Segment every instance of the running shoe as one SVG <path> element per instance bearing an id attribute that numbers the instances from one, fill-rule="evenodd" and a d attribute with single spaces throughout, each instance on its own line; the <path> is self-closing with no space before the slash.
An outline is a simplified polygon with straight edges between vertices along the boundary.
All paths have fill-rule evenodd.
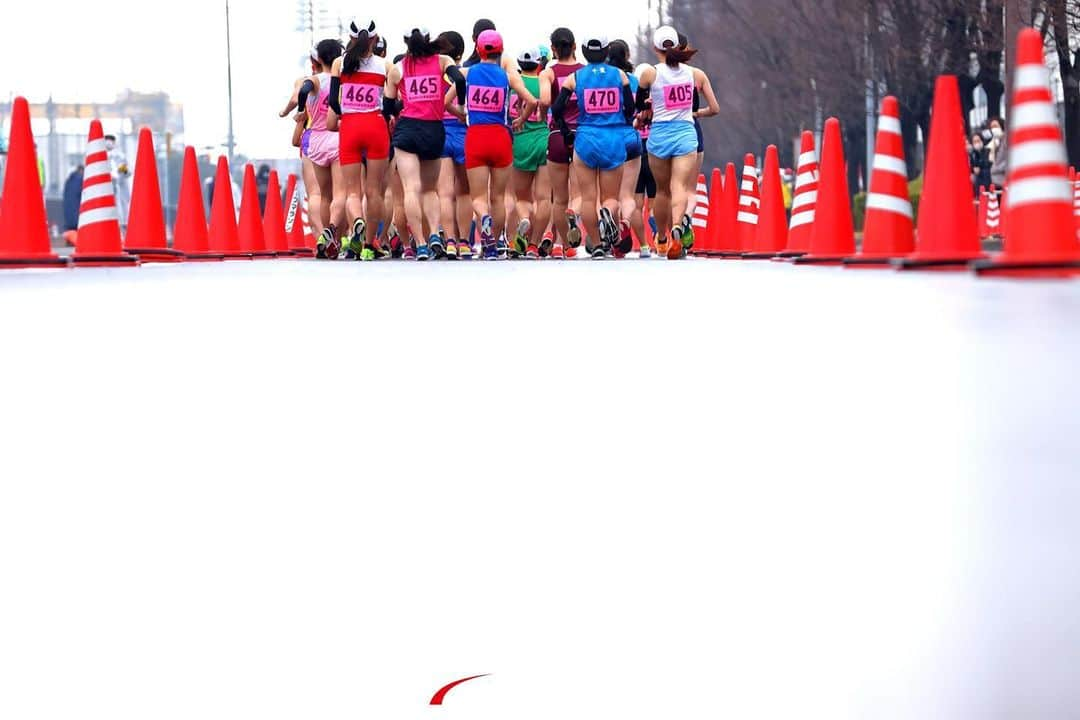
<path id="1" fill-rule="evenodd" d="M 391 256 L 394 259 L 401 259 L 404 255 L 404 246 L 400 234 L 395 225 L 391 223 L 387 231 L 387 238 Z"/>
<path id="2" fill-rule="evenodd" d="M 540 258 L 549 257 L 551 254 L 554 243 L 553 237 L 549 234 L 545 234 L 538 248 Z"/>
<path id="3" fill-rule="evenodd" d="M 616 223 L 609 209 L 605 207 L 600 209 L 599 218 L 599 226 L 601 245 L 614 246 L 618 239 L 619 231 L 619 227 Z"/>
<path id="4" fill-rule="evenodd" d="M 500 260 L 499 251 L 496 243 L 485 243 L 483 246 L 483 259 L 489 261 L 496 261 Z"/>
<path id="5" fill-rule="evenodd" d="M 681 226 L 673 229 L 671 235 L 671 242 L 668 243 L 668 249 L 666 255 L 669 260 L 679 260 L 686 257 L 686 250 L 682 241 L 682 229 Z"/>
<path id="6" fill-rule="evenodd" d="M 482 245 L 486 247 L 489 244 L 493 244 L 495 241 L 493 230 L 493 218 L 489 215 L 484 215 L 480 221 L 480 233 Z"/>
<path id="7" fill-rule="evenodd" d="M 577 248 L 571 247 L 565 249 L 565 254 L 566 258 L 570 259 L 572 258 L 576 258 L 577 254 Z"/>
<path id="8" fill-rule="evenodd" d="M 429 249 L 431 257 L 437 260 L 445 258 L 446 252 L 443 240 L 438 234 L 434 234 L 429 237 L 427 248 Z"/>
<path id="9" fill-rule="evenodd" d="M 448 260 L 458 260 L 458 246 L 456 241 L 451 238 L 446 241 L 445 255 Z"/>
<path id="10" fill-rule="evenodd" d="M 663 256 L 667 256 L 668 254 L 669 243 L 667 237 L 663 238 L 657 238 L 656 242 L 658 255 Z"/>
<path id="11" fill-rule="evenodd" d="M 647 244 L 643 244 L 640 246 L 639 257 L 641 259 L 651 259 L 651 250 Z"/>
<path id="12" fill-rule="evenodd" d="M 332 225 L 325 228 L 320 238 L 324 248 L 326 258 L 332 260 L 337 260 L 341 252 L 341 242 L 337 235 L 336 228 Z"/>
<path id="13" fill-rule="evenodd" d="M 529 247 L 528 237 L 531 230 L 531 221 L 527 218 L 523 218 L 517 225 L 513 249 L 520 255 L 526 255 Z"/>
<path id="14" fill-rule="evenodd" d="M 472 260 L 474 256 L 473 248 L 467 241 L 461 241 L 458 245 L 458 258 L 462 260 Z"/>
<path id="15" fill-rule="evenodd" d="M 383 259 L 391 256 L 391 252 L 386 249 L 376 238 L 373 242 L 368 243 L 365 247 L 372 250 L 376 260 Z"/>
<path id="16" fill-rule="evenodd" d="M 653 234 L 655 237 L 658 233 L 658 227 L 654 216 L 650 214 L 648 218 L 648 223 Z"/>
<path id="17" fill-rule="evenodd" d="M 375 249 L 370 246 L 365 246 L 360 254 L 360 260 L 364 262 L 369 262 L 374 261 L 378 258 Z"/>
<path id="18" fill-rule="evenodd" d="M 425 261 L 429 260 L 431 256 L 427 245 L 421 245 L 416 248 L 415 254 L 417 261 Z"/>
<path id="19" fill-rule="evenodd" d="M 572 210 L 568 209 L 565 213 L 569 228 L 567 240 L 567 245 L 572 249 L 578 247 L 582 241 L 582 234 L 579 219 L 576 213 Z"/>
<path id="20" fill-rule="evenodd" d="M 417 260 L 417 251 L 410 245 L 403 248 L 402 258 L 405 260 Z"/>
<path id="21" fill-rule="evenodd" d="M 685 214 L 682 221 L 681 228 L 681 243 L 684 249 L 687 251 L 691 250 L 694 244 L 695 236 L 691 217 L 689 214 Z"/>
<path id="22" fill-rule="evenodd" d="M 563 246 L 559 244 L 554 244 L 551 250 L 550 257 L 555 260 L 565 260 L 565 255 Z"/>
<path id="23" fill-rule="evenodd" d="M 352 249 L 358 251 L 366 245 L 366 221 L 362 218 L 357 218 L 353 224 L 349 244 Z"/>
<path id="24" fill-rule="evenodd" d="M 539 259 L 539 249 L 536 245 L 528 244 L 526 249 L 525 258 L 532 260 Z"/>

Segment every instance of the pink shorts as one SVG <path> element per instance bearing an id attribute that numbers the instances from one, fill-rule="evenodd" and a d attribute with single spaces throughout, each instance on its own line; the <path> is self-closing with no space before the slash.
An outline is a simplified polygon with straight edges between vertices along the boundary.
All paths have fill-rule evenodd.
<path id="1" fill-rule="evenodd" d="M 311 131 L 307 153 L 307 157 L 316 165 L 323 167 L 329 167 L 339 159 L 339 137 L 338 133 L 327 131 L 316 131 Z"/>

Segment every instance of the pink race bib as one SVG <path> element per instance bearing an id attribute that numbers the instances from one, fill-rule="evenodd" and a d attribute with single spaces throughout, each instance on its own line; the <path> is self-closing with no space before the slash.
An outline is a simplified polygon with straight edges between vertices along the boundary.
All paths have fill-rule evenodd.
<path id="1" fill-rule="evenodd" d="M 505 105 L 505 89 L 494 87 L 477 85 L 470 87 L 468 97 L 468 110 L 479 112 L 501 112 Z"/>
<path id="2" fill-rule="evenodd" d="M 408 78 L 405 83 L 405 91 L 407 96 L 410 100 L 421 101 L 431 101 L 440 97 L 440 93 L 441 85 L 439 76 L 433 75 L 421 75 Z"/>
<path id="3" fill-rule="evenodd" d="M 382 94 L 382 87 L 368 84 L 348 84 L 343 87 L 341 93 L 341 106 L 344 113 L 374 112 L 381 108 Z"/>
<path id="4" fill-rule="evenodd" d="M 596 114 L 614 112 L 620 110 L 619 95 L 619 90 L 612 88 L 590 88 L 585 90 L 584 94 L 585 100 L 585 107 L 588 112 Z"/>
<path id="5" fill-rule="evenodd" d="M 682 84 L 668 86 L 664 90 L 665 107 L 669 110 L 684 110 L 692 108 L 693 98 L 693 83 L 684 83 Z"/>

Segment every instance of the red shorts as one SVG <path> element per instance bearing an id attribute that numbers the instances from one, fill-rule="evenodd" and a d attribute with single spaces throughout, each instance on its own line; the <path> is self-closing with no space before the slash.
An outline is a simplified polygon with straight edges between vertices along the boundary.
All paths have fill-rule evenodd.
<path id="1" fill-rule="evenodd" d="M 467 130 L 465 142 L 465 168 L 469 169 L 481 167 L 502 168 L 510 166 L 513 162 L 513 144 L 510 129 L 502 125 L 484 125 L 470 126 Z"/>
<path id="2" fill-rule="evenodd" d="M 390 138 L 386 122 L 382 113 L 359 113 L 347 114 L 341 117 L 339 129 L 340 139 L 339 145 L 340 161 L 343 166 L 359 164 L 365 159 L 378 160 L 388 159 L 390 150 Z"/>

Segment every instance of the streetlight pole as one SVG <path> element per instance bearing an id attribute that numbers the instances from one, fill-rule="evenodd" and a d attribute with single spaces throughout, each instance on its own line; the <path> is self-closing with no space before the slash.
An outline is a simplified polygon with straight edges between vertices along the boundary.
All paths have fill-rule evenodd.
<path id="1" fill-rule="evenodd" d="M 231 34 L 230 21 L 229 0 L 225 0 L 226 37 L 227 47 L 228 104 L 228 126 L 227 147 L 228 157 L 230 168 L 233 164 L 235 144 L 233 121 L 233 98 L 232 79 L 231 56 Z"/>

